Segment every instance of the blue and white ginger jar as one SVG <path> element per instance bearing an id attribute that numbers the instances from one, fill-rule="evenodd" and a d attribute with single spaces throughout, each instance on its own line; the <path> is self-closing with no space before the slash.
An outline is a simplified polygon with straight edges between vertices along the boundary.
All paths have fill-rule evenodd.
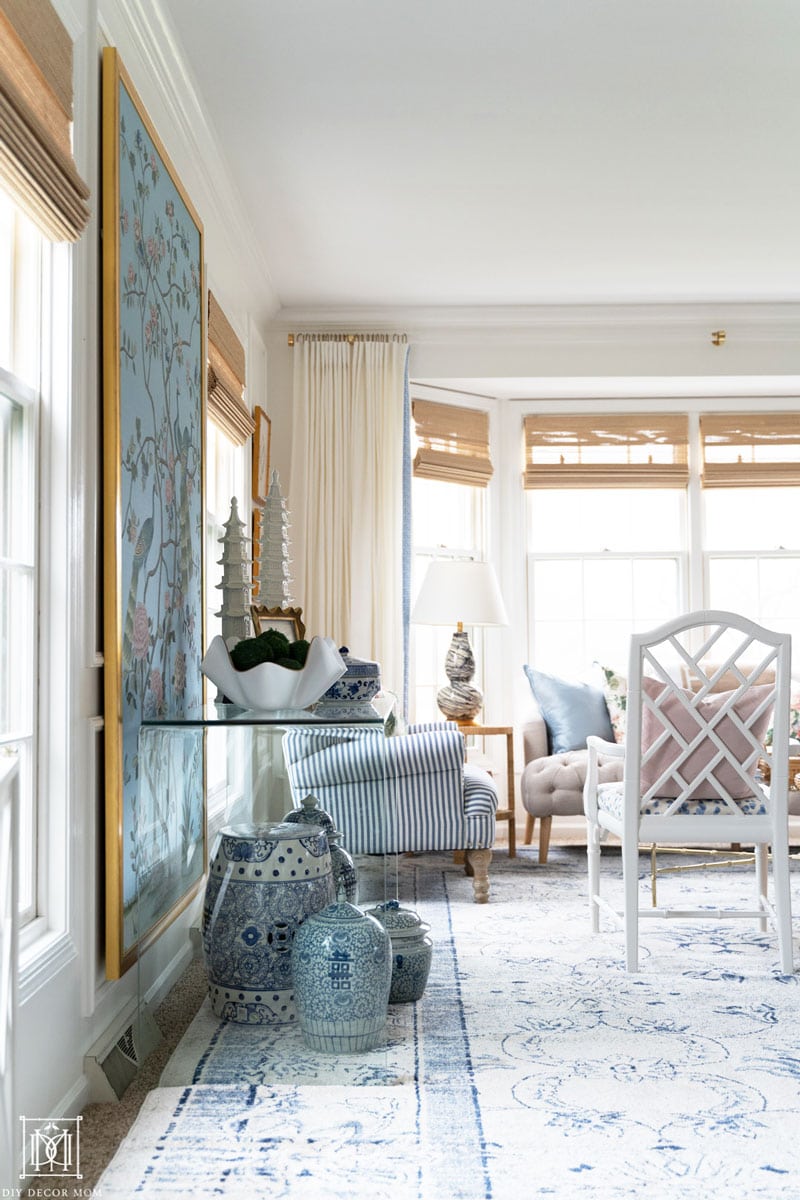
<path id="1" fill-rule="evenodd" d="M 282 822 L 269 825 L 228 826 L 223 829 L 210 865 L 202 918 L 203 949 L 213 1011 L 221 1019 L 250 1024 L 286 1023 L 296 1020 L 291 961 L 292 942 L 306 917 L 335 900 L 334 880 L 327 836 L 319 827 Z"/>
<path id="2" fill-rule="evenodd" d="M 389 1003 L 402 1003 L 415 1002 L 422 997 L 429 975 L 432 959 L 432 941 L 428 935 L 430 928 L 413 910 L 401 907 L 397 900 L 389 900 L 368 910 L 368 914 L 375 917 L 386 929 L 390 936 L 392 957 L 392 976 Z"/>
<path id="3" fill-rule="evenodd" d="M 364 703 L 373 699 L 381 691 L 381 674 L 380 663 L 359 659 L 351 655 L 348 647 L 344 646 L 340 648 L 339 653 L 346 666 L 346 672 L 326 690 L 320 700 L 323 705 L 332 702 L 351 702 Z"/>
<path id="4" fill-rule="evenodd" d="M 292 966 L 298 1019 L 305 1043 L 314 1050 L 333 1053 L 353 1052 L 371 1049 L 378 1044 L 384 1034 L 391 981 L 391 949 L 389 935 L 380 923 L 348 902 L 339 901 L 310 916 L 297 932 L 292 949 Z"/>
<path id="5" fill-rule="evenodd" d="M 331 834 L 335 832 L 334 822 L 331 816 L 319 806 L 319 799 L 312 794 L 308 794 L 302 800 L 300 805 L 283 816 L 285 822 L 317 826 L 324 830 L 329 839 Z"/>

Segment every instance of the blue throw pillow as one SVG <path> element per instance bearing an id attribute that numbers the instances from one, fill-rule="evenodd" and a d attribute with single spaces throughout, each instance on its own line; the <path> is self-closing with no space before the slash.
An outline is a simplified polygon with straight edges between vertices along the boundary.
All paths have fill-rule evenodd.
<path id="1" fill-rule="evenodd" d="M 584 683 L 565 681 L 525 665 L 524 670 L 547 728 L 549 748 L 551 754 L 586 748 L 586 738 L 591 735 L 599 736 L 613 743 L 615 739 L 605 699 L 601 690 Z"/>

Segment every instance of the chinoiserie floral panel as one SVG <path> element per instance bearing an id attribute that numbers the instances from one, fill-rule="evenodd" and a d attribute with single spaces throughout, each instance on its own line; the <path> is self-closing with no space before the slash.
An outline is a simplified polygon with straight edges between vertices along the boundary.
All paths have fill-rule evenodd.
<path id="1" fill-rule="evenodd" d="M 179 763 L 152 765 L 147 790 L 138 788 L 137 736 L 142 718 L 157 716 L 179 717 L 202 702 L 202 392 L 204 373 L 203 344 L 202 233 L 121 81 L 119 101 L 120 546 L 120 601 L 122 609 L 121 696 L 123 731 L 123 954 L 172 908 L 204 871 L 202 750 L 193 745 Z"/>

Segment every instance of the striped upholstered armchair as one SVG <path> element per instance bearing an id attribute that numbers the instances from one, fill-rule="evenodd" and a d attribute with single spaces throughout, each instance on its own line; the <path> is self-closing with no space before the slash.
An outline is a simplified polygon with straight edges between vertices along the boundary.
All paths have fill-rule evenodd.
<path id="1" fill-rule="evenodd" d="M 472 878 L 475 902 L 486 902 L 489 893 L 488 870 L 494 839 L 498 797 L 494 782 L 486 772 L 465 762 L 464 737 L 453 723 L 410 726 L 407 733 L 395 737 L 362 736 L 328 728 L 288 730 L 282 744 L 294 803 L 299 804 L 306 795 L 313 794 L 343 832 L 350 853 L 363 854 L 457 850 L 465 852 L 465 869 Z"/>

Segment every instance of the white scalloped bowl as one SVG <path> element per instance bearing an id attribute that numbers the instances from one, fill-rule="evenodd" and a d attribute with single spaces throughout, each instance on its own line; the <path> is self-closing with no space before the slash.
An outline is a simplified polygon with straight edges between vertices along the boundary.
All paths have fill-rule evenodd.
<path id="1" fill-rule="evenodd" d="M 332 638 L 315 637 L 311 640 L 306 661 L 302 669 L 296 671 L 271 663 L 262 663 L 245 671 L 235 669 L 224 639 L 215 635 L 201 664 L 202 671 L 231 702 L 244 708 L 267 712 L 285 709 L 303 709 L 316 702 L 334 682 L 346 672 L 346 666 Z"/>

